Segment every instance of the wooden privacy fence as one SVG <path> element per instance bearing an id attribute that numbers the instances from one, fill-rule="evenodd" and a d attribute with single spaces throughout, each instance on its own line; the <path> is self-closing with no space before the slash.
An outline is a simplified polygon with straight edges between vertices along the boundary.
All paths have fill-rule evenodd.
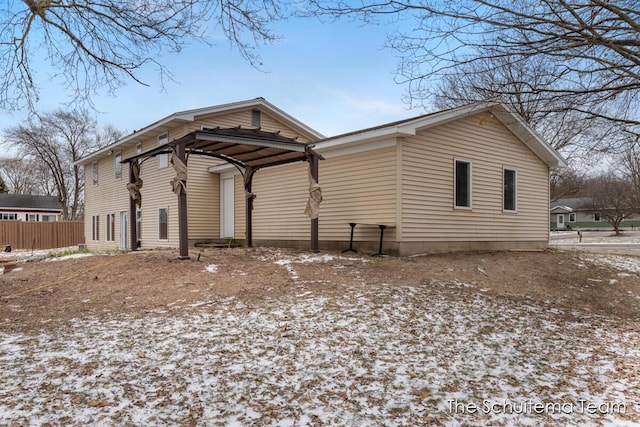
<path id="1" fill-rule="evenodd" d="M 1 220 L 0 225 L 0 251 L 8 244 L 14 249 L 48 249 L 75 246 L 85 242 L 84 235 L 84 225 L 82 221 L 37 222 L 15 221 Z"/>

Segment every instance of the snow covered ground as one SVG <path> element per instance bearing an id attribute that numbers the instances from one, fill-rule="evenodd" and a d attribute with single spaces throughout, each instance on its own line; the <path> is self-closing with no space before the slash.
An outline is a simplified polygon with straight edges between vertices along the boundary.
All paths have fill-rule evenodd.
<path id="1" fill-rule="evenodd" d="M 187 306 L 178 302 L 140 318 L 76 319 L 67 328 L 30 335 L 0 332 L 0 424 L 39 425 L 74 425 L 331 426 L 495 425 L 639 425 L 640 413 L 640 323 L 614 320 L 581 312 L 561 310 L 494 295 L 464 283 L 432 281 L 421 286 L 344 287 L 343 293 L 314 291 L 313 283 L 301 281 L 289 296 L 249 303 L 233 298 L 205 301 Z M 297 263 L 321 262 L 321 258 L 284 258 L 273 261 L 287 270 L 295 281 Z"/>
<path id="2" fill-rule="evenodd" d="M 557 231 L 553 232 L 550 232 L 550 243 L 553 245 L 574 245 L 579 243 L 583 245 L 595 244 L 598 245 L 619 245 L 636 244 L 640 245 L 640 231 L 623 231 L 621 235 L 615 236 L 614 231 L 586 231 L 582 232 L 582 240 L 581 242 L 577 231 Z"/>

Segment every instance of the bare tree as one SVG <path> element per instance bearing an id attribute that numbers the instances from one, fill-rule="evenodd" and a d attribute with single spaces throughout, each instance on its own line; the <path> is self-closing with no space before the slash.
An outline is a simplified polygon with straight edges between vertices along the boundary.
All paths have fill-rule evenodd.
<path id="1" fill-rule="evenodd" d="M 42 194 L 42 190 L 37 183 L 35 170 L 37 169 L 37 164 L 33 159 L 12 157 L 13 158 L 4 158 L 0 159 L 0 175 L 7 184 L 8 192 L 15 194 Z"/>
<path id="2" fill-rule="evenodd" d="M 98 127 L 97 123 L 86 110 L 58 110 L 51 113 L 43 114 L 30 119 L 26 124 L 3 130 L 5 139 L 16 146 L 25 158 L 29 158 L 43 167 L 46 171 L 47 182 L 40 188 L 46 192 L 52 189 L 60 199 L 63 206 L 65 219 L 77 219 L 82 210 L 84 185 L 82 168 L 74 164 L 75 161 L 85 156 L 91 152 L 118 139 L 119 135 L 110 128 L 106 131 L 110 138 L 105 137 L 105 131 Z M 38 177 L 36 172 L 33 177 Z"/>
<path id="3" fill-rule="evenodd" d="M 564 168 L 561 173 L 551 174 L 550 185 L 550 200 L 556 200 L 562 198 L 577 196 L 585 186 L 585 177 L 574 169 L 568 168 Z"/>
<path id="4" fill-rule="evenodd" d="M 617 164 L 622 175 L 626 177 L 631 183 L 637 209 L 640 213 L 640 141 L 638 137 L 634 135 L 629 135 L 629 140 L 628 140 L 624 150 L 617 158 Z"/>
<path id="5" fill-rule="evenodd" d="M 391 16 L 412 24 L 409 31 L 390 34 L 389 45 L 403 54 L 397 71 L 398 81 L 408 84 L 410 102 L 423 102 L 431 96 L 434 82 L 445 76 L 464 77 L 471 65 L 483 70 L 486 65 L 499 61 L 514 65 L 535 59 L 545 62 L 548 73 L 539 80 L 519 80 L 517 87 L 502 87 L 504 95 L 532 94 L 547 102 L 570 102 L 573 110 L 591 118 L 602 118 L 633 126 L 639 125 L 638 100 L 640 85 L 640 9 L 636 1 L 624 0 L 613 2 L 605 0 L 464 0 L 456 1 L 426 0 L 412 1 L 394 0 L 350 2 L 341 0 L 328 1 L 310 0 L 311 7 L 307 15 L 358 16 L 367 22 Z"/>
<path id="6" fill-rule="evenodd" d="M 100 88 L 112 92 L 131 80 L 145 85 L 139 76 L 140 71 L 146 67 L 153 67 L 158 69 L 161 83 L 171 75 L 160 59 L 163 52 L 180 52 L 189 42 L 198 41 L 210 44 L 213 32 L 221 31 L 242 56 L 255 65 L 260 65 L 260 59 L 253 49 L 257 44 L 270 42 L 277 39 L 268 26 L 281 16 L 288 3 L 280 0 L 225 0 L 217 2 L 202 0 L 161 0 L 157 1 L 87 0 L 8 0 L 0 8 L 0 99 L 0 108 L 16 110 L 26 106 L 33 112 L 41 86 L 52 77 L 66 86 L 73 94 L 71 101 L 90 101 L 91 96 Z M 33 64 L 48 63 L 55 72 L 53 76 L 39 76 Z"/>
<path id="7" fill-rule="evenodd" d="M 588 184 L 591 203 L 588 208 L 600 213 L 601 218 L 610 223 L 613 227 L 616 235 L 620 235 L 620 225 L 623 220 L 638 211 L 632 184 L 629 180 L 616 176 L 614 172 L 608 172 L 590 180 Z"/>
<path id="8" fill-rule="evenodd" d="M 623 143 L 613 136 L 621 128 L 619 124 L 600 119 L 596 119 L 578 110 L 581 106 L 575 104 L 575 98 L 549 100 L 540 92 L 532 93 L 527 90 L 528 86 L 549 87 L 556 83 L 552 77 L 558 70 L 550 70 L 548 63 L 540 58 L 530 58 L 514 64 L 503 58 L 491 58 L 487 53 L 486 57 L 459 67 L 460 73 L 444 76 L 433 92 L 435 107 L 448 108 L 489 99 L 499 100 L 509 105 L 554 148 L 559 150 L 569 162 L 575 158 L 583 158 L 608 152 L 619 147 Z"/>

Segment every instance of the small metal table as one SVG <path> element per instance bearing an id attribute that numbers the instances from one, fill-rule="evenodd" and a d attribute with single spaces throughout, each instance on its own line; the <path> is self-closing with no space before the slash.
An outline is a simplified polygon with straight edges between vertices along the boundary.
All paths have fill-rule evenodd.
<path id="1" fill-rule="evenodd" d="M 351 222 L 349 224 L 351 229 L 350 232 L 350 239 L 349 248 L 346 249 L 340 252 L 342 253 L 351 252 L 358 253 L 353 247 L 353 243 L 354 231 L 357 224 L 364 225 L 368 225 L 375 226 L 379 227 L 380 231 L 380 235 L 378 251 L 371 256 L 381 256 L 385 254 L 382 251 L 384 234 L 384 230 L 389 227 L 395 227 L 391 224 L 365 223 Z"/>

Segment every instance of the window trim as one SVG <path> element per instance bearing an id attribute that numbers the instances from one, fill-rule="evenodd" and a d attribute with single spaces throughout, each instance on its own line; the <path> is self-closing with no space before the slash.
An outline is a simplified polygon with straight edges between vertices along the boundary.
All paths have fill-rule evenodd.
<path id="1" fill-rule="evenodd" d="M 157 232 L 158 241 L 169 241 L 169 207 L 167 206 L 165 207 L 159 207 L 158 210 L 158 234 Z M 162 210 L 166 210 L 166 237 L 164 238 L 161 237 L 161 226 L 160 213 Z"/>
<path id="2" fill-rule="evenodd" d="M 18 215 L 17 213 L 3 212 L 1 213 L 0 214 L 0 220 L 18 220 Z"/>
<path id="3" fill-rule="evenodd" d="M 158 169 L 163 169 L 168 168 L 169 164 L 169 154 L 157 154 L 157 163 Z M 157 136 L 157 145 L 158 147 L 164 144 L 169 142 L 169 132 L 165 132 Z"/>
<path id="4" fill-rule="evenodd" d="M 92 183 L 94 187 L 98 186 L 99 180 L 99 174 L 98 161 L 94 161 L 93 163 L 92 161 Z"/>
<path id="5" fill-rule="evenodd" d="M 472 210 L 473 206 L 473 162 L 469 159 L 454 157 L 453 164 L 453 205 L 454 209 L 459 210 Z M 468 164 L 468 181 L 467 185 L 468 201 L 468 206 L 458 205 L 457 202 L 457 162 Z"/>
<path id="6" fill-rule="evenodd" d="M 92 241 L 95 242 L 99 242 L 100 240 L 100 232 L 99 228 L 100 226 L 99 215 L 92 215 Z"/>
<path id="7" fill-rule="evenodd" d="M 258 109 L 255 109 L 251 110 L 251 117 L 252 127 L 256 128 L 260 128 L 262 124 L 262 115 L 260 110 Z"/>
<path id="8" fill-rule="evenodd" d="M 106 230 L 107 234 L 106 239 L 107 242 L 115 242 L 115 213 L 109 213 L 111 214 L 106 214 Z"/>
<path id="9" fill-rule="evenodd" d="M 517 168 L 509 166 L 503 166 L 502 171 L 502 181 L 503 187 L 502 196 L 502 205 L 503 213 L 518 213 L 518 172 Z M 514 173 L 513 201 L 514 209 L 506 209 L 505 206 L 505 171 L 510 171 Z"/>
<path id="10" fill-rule="evenodd" d="M 577 214 L 574 212 L 570 212 L 569 214 L 569 218 L 568 222 L 577 222 Z"/>
<path id="11" fill-rule="evenodd" d="M 122 163 L 119 162 L 122 160 L 122 153 L 123 152 L 119 151 L 115 153 L 114 154 L 114 179 L 119 182 L 122 178 Z"/>
<path id="12" fill-rule="evenodd" d="M 142 241 L 141 237 L 142 229 L 142 211 L 143 210 L 140 209 L 136 210 L 136 231 L 138 243 Z"/>

